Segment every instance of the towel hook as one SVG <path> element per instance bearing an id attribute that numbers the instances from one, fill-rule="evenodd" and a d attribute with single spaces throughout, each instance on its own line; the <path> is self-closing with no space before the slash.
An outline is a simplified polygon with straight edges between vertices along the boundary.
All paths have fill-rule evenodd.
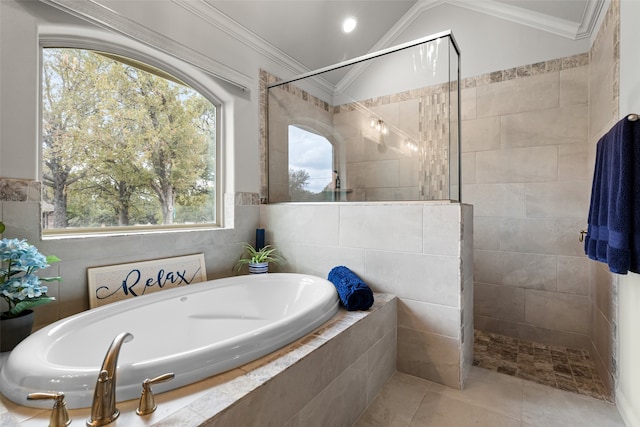
<path id="1" fill-rule="evenodd" d="M 583 230 L 580 230 L 579 242 L 583 242 L 585 237 L 588 233 L 587 230 L 581 229 Z"/>
<path id="2" fill-rule="evenodd" d="M 640 118 L 638 114 L 634 113 L 627 115 L 627 119 L 630 121 L 636 121 Z"/>

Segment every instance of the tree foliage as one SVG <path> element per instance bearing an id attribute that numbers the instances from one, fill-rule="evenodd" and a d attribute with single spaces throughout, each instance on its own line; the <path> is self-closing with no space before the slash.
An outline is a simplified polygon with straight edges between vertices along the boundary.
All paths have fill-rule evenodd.
<path id="1" fill-rule="evenodd" d="M 315 193 L 307 189 L 309 182 L 310 176 L 309 172 L 303 169 L 293 169 L 289 168 L 289 193 L 291 201 L 313 201 L 322 200 L 322 195 L 319 193 Z"/>
<path id="2" fill-rule="evenodd" d="M 216 107 L 192 89 L 148 70 L 144 70 L 92 51 L 72 49 L 45 49 L 43 73 L 43 181 L 46 190 L 44 200 L 53 206 L 53 218 L 48 225 L 55 228 L 68 227 L 124 226 L 139 224 L 166 224 L 192 222 L 211 222 L 215 220 L 215 195 Z"/>

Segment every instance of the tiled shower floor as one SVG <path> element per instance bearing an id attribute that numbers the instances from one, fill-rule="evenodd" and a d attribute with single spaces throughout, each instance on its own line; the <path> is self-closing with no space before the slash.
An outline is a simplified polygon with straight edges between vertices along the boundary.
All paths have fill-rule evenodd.
<path id="1" fill-rule="evenodd" d="M 587 350 L 583 350 L 547 345 L 521 340 L 492 333 L 476 330 L 474 342 L 474 365 L 483 368 L 528 380 L 560 389 L 592 397 L 611 402 L 612 398 L 599 378 L 594 364 Z"/>

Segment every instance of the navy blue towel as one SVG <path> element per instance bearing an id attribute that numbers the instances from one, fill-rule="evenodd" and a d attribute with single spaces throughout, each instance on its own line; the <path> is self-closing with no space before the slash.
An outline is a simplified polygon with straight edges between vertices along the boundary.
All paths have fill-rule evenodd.
<path id="1" fill-rule="evenodd" d="M 350 311 L 367 310 L 373 305 L 374 299 L 372 290 L 354 273 L 348 268 L 344 266 L 338 266 L 329 271 L 328 280 L 332 282 L 336 288 L 342 304 Z"/>
<path id="2" fill-rule="evenodd" d="M 623 118 L 606 134 L 597 142 L 596 157 L 588 219 L 588 233 L 585 239 L 585 252 L 589 258 L 606 263 L 612 273 L 625 274 L 629 271 L 640 273 L 640 121 L 633 121 Z"/>

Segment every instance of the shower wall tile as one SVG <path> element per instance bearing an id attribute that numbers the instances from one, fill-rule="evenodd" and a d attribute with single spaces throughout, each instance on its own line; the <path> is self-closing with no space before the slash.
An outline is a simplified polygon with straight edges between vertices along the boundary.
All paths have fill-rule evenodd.
<path id="1" fill-rule="evenodd" d="M 496 250 L 482 250 L 476 247 L 473 253 L 474 259 L 474 278 L 476 282 L 479 282 L 493 284 L 497 284 L 501 283 L 502 273 L 501 252 Z"/>
<path id="2" fill-rule="evenodd" d="M 587 182 L 590 186 L 590 177 L 593 164 L 588 157 L 589 145 L 583 142 L 574 144 L 564 144 L 558 147 L 558 181 L 572 181 L 581 180 Z"/>
<path id="3" fill-rule="evenodd" d="M 565 331 L 588 335 L 591 327 L 590 304 L 589 298 L 585 296 L 563 294 L 557 293 L 534 290 L 526 290 L 525 297 L 525 319 L 527 323 L 548 329 Z"/>
<path id="4" fill-rule="evenodd" d="M 386 206 L 384 210 L 375 205 L 342 205 L 340 209 L 339 234 L 339 244 L 343 247 L 368 248 L 392 251 L 403 251 L 417 253 L 422 252 L 422 205 Z"/>
<path id="5" fill-rule="evenodd" d="M 477 117 L 497 116 L 541 109 L 557 107 L 559 103 L 559 75 L 554 72 L 523 78 L 505 81 L 498 83 L 484 85 L 476 87 L 476 97 Z"/>
<path id="6" fill-rule="evenodd" d="M 476 156 L 474 151 L 471 153 L 462 153 L 461 158 L 462 178 L 463 190 L 465 184 L 472 184 L 476 182 L 475 173 L 475 160 Z M 465 203 L 466 201 L 466 194 L 462 196 L 465 197 Z"/>
<path id="7" fill-rule="evenodd" d="M 498 284 L 522 288 L 555 291 L 557 287 L 557 257 L 552 255 L 522 253 L 512 252 L 501 252 L 501 278 Z"/>
<path id="8" fill-rule="evenodd" d="M 461 237 L 461 212 L 458 205 L 452 204 L 439 206 L 429 205 L 424 205 L 423 210 L 423 254 L 441 255 L 459 256 L 461 251 L 460 243 Z"/>
<path id="9" fill-rule="evenodd" d="M 293 267 L 291 271 L 319 276 L 326 278 L 331 269 L 336 266 L 343 265 L 347 266 L 358 275 L 364 276 L 365 270 L 365 250 L 361 248 L 352 248 L 321 246 L 313 246 L 302 244 L 295 244 L 291 246 L 291 250 L 286 251 L 282 249 L 286 256 L 288 261 Z M 280 247 L 280 242 L 274 242 Z M 374 291 L 378 291 L 374 285 Z"/>
<path id="10" fill-rule="evenodd" d="M 525 184 L 518 183 L 506 184 L 497 183 L 495 184 L 474 184 L 464 186 L 464 190 L 465 202 L 474 205 L 474 212 L 477 217 L 483 217 L 487 216 L 498 217 L 514 217 L 521 218 L 525 217 Z"/>
<path id="11" fill-rule="evenodd" d="M 560 71 L 560 89 L 559 100 L 560 106 L 580 104 L 588 104 L 588 98 L 589 72 L 589 66 L 582 66 Z"/>
<path id="12" fill-rule="evenodd" d="M 402 158 L 397 161 L 398 171 L 398 176 L 397 178 L 399 187 L 415 187 L 417 190 L 417 182 L 416 177 L 418 176 L 419 164 L 419 160 L 414 157 L 410 158 Z M 385 199 L 388 200 L 398 200 L 396 199 Z M 411 200 L 417 200 L 416 198 Z"/>
<path id="13" fill-rule="evenodd" d="M 489 150 L 495 150 L 500 148 L 500 117 L 496 116 L 473 120 L 462 121 L 462 133 L 463 137 L 462 146 L 462 153 Z"/>
<path id="14" fill-rule="evenodd" d="M 593 344 L 597 354 L 596 360 L 600 361 L 607 371 L 607 375 L 601 375 L 602 379 L 608 386 L 611 391 L 615 383 L 611 377 L 615 370 L 614 364 L 612 363 L 615 356 L 614 347 L 615 337 L 613 335 L 615 328 L 613 324 L 595 307 L 592 314 L 593 323 L 592 328 L 592 336 Z"/>
<path id="15" fill-rule="evenodd" d="M 462 236 L 462 242 L 461 246 L 462 254 L 461 254 L 463 266 L 463 277 L 464 283 L 473 278 L 473 253 L 475 228 L 473 222 L 473 218 L 474 210 L 472 205 L 466 204 L 462 204 L 462 223 L 460 224 Z"/>
<path id="16" fill-rule="evenodd" d="M 261 207 L 261 223 L 269 225 L 267 232 L 279 240 L 288 242 L 324 245 L 337 245 L 339 237 L 339 216 L 340 210 L 337 205 L 317 205 L 312 211 L 303 205 L 272 204 L 268 209 Z"/>
<path id="17" fill-rule="evenodd" d="M 558 108 L 546 109 L 514 114 L 505 115 L 500 118 L 500 138 L 503 148 L 585 143 L 587 139 L 587 133 L 588 107 L 586 103 Z M 544 126 L 539 125 L 544 122 Z"/>
<path id="18" fill-rule="evenodd" d="M 571 256 L 580 256 L 584 255 L 583 244 L 578 241 L 577 234 L 584 226 L 584 219 L 545 218 L 535 219 L 503 218 L 500 224 L 500 249 L 506 251 Z"/>
<path id="19" fill-rule="evenodd" d="M 367 249 L 365 257 L 366 274 L 374 287 L 402 298 L 455 307 L 459 307 L 461 287 L 460 278 L 460 262 L 458 257 L 452 257 L 393 252 L 386 252 Z"/>
<path id="20" fill-rule="evenodd" d="M 475 328 L 485 331 L 491 331 L 500 334 L 509 336 L 523 340 L 573 348 L 589 349 L 590 345 L 589 339 L 586 335 L 571 332 L 547 329 L 541 327 L 519 322 L 515 322 L 486 316 L 476 316 L 475 321 Z"/>
<path id="21" fill-rule="evenodd" d="M 482 151 L 476 153 L 476 183 L 538 182 L 543 181 L 553 181 L 557 179 L 558 149 L 554 146 L 541 146 L 539 147 L 513 148 L 493 151 Z M 537 159 L 533 163 L 532 159 Z"/>
<path id="22" fill-rule="evenodd" d="M 398 351 L 397 368 L 402 372 L 430 380 L 456 389 L 460 389 L 460 357 L 459 340 L 402 327 L 398 327 Z"/>
<path id="23" fill-rule="evenodd" d="M 587 189 L 587 183 L 584 181 L 568 181 L 566 182 L 559 182 L 526 184 L 525 190 L 526 198 L 526 216 L 530 218 L 584 218 L 589 206 L 590 195 Z"/>
<path id="24" fill-rule="evenodd" d="M 493 317 L 516 322 L 523 322 L 525 319 L 525 289 L 507 286 L 487 284 L 476 282 L 474 289 L 474 315 Z"/>
<path id="25" fill-rule="evenodd" d="M 488 217 L 476 216 L 474 219 L 474 235 L 473 244 L 475 253 L 475 249 L 496 250 L 500 249 L 500 233 L 498 232 L 500 227 L 501 218 L 497 217 Z"/>
<path id="26" fill-rule="evenodd" d="M 609 69 L 599 80 L 595 80 L 595 75 L 591 79 L 592 83 L 590 86 L 590 98 L 592 101 L 589 105 L 589 134 L 593 137 L 597 135 L 603 135 L 610 127 L 612 118 L 618 119 L 614 114 L 614 69 Z"/>
<path id="27" fill-rule="evenodd" d="M 615 297 L 614 293 L 615 285 L 615 276 L 611 274 L 605 264 L 597 263 L 595 270 L 595 284 L 592 295 L 593 303 L 597 310 L 602 313 L 602 316 L 611 322 L 615 319 L 615 310 L 614 306 Z"/>
<path id="28" fill-rule="evenodd" d="M 588 296 L 589 294 L 588 283 L 588 260 L 585 256 L 578 257 L 558 256 L 558 292 L 569 294 L 574 294 Z"/>
<path id="29" fill-rule="evenodd" d="M 459 338 L 461 330 L 461 314 L 458 308 L 422 302 L 404 298 L 400 298 L 398 304 L 398 326 L 409 329 L 446 336 L 453 338 Z"/>
<path id="30" fill-rule="evenodd" d="M 347 188 L 355 188 L 366 187 L 367 189 L 378 187 L 399 187 L 399 165 L 397 160 L 381 160 L 379 161 L 368 161 L 357 163 L 349 164 L 346 179 Z"/>
<path id="31" fill-rule="evenodd" d="M 476 87 L 461 89 L 461 118 L 463 121 L 467 120 L 471 120 L 476 118 Z"/>

